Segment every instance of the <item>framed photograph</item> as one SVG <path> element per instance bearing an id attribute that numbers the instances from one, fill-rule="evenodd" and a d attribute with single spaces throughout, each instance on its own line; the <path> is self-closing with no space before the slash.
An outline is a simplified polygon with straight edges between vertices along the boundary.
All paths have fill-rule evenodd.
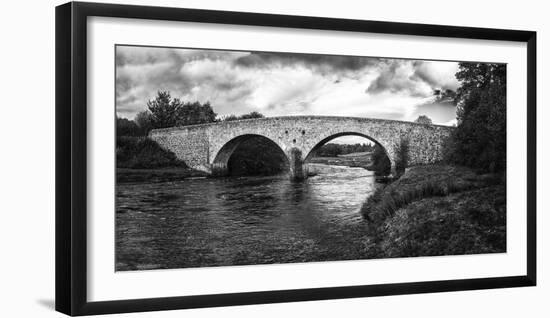
<path id="1" fill-rule="evenodd" d="M 528 286 L 536 285 L 536 32 L 173 8 L 71 2 L 56 8 L 56 309 L 68 316 L 343 298 Z"/>

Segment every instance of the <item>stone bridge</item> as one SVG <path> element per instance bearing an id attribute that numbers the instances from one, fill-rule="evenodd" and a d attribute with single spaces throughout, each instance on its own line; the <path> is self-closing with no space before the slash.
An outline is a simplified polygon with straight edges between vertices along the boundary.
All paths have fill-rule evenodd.
<path id="1" fill-rule="evenodd" d="M 352 117 L 306 116 L 287 116 L 240 120 L 152 130 L 149 136 L 164 148 L 173 152 L 180 159 L 186 162 L 191 167 L 217 175 L 226 175 L 228 171 L 228 163 L 232 154 L 243 141 L 253 137 L 266 138 L 278 146 L 288 159 L 291 177 L 295 179 L 307 178 L 307 164 L 317 149 L 334 138 L 349 135 L 363 136 L 382 146 L 391 162 L 392 172 L 395 172 L 396 150 L 402 139 L 407 139 L 409 143 L 409 166 L 436 162 L 442 160 L 443 143 L 454 127 L 430 125 L 401 121 Z"/>

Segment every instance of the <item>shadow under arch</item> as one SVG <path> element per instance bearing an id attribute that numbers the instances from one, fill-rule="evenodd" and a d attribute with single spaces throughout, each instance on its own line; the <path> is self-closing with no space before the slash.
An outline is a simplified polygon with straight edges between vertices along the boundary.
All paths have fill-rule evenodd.
<path id="1" fill-rule="evenodd" d="M 274 174 L 288 171 L 289 164 L 289 160 L 287 156 L 278 144 L 270 138 L 262 135 L 254 134 L 244 134 L 231 139 L 222 146 L 216 155 L 212 163 L 212 175 L 217 176 L 242 175 L 269 174 Z"/>
<path id="2" fill-rule="evenodd" d="M 371 141 L 380 147 L 384 152 L 390 163 L 391 169 L 393 172 L 394 162 L 390 154 L 384 145 L 374 138 L 362 133 L 349 131 L 351 132 L 342 132 L 331 135 L 325 138 L 320 141 L 311 149 L 307 155 L 304 160 L 304 164 L 308 164 L 315 155 L 318 149 L 332 140 L 340 137 L 347 136 L 357 136 L 362 137 Z"/>

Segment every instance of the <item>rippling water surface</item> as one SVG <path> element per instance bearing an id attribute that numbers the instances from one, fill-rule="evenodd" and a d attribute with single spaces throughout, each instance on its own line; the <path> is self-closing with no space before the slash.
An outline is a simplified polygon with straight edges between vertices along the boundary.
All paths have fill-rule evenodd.
<path id="1" fill-rule="evenodd" d="M 280 263 L 354 259 L 362 258 L 365 251 L 364 240 L 365 224 L 359 212 L 361 205 L 376 187 L 372 173 L 360 168 L 338 168 L 310 178 L 303 182 L 291 182 L 287 176 L 252 177 L 212 179 L 190 179 L 174 182 L 118 184 L 116 196 L 116 270 L 124 270 Z"/>

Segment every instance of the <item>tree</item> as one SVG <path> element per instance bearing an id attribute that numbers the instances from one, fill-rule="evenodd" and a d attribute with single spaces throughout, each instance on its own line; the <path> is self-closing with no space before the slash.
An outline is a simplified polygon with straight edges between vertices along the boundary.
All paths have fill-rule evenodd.
<path id="1" fill-rule="evenodd" d="M 316 152 L 315 154 L 320 157 L 336 157 L 342 153 L 342 149 L 341 145 L 336 144 L 332 143 L 327 143 L 319 148 Z"/>
<path id="2" fill-rule="evenodd" d="M 376 176 L 388 176 L 391 172 L 391 164 L 389 159 L 384 149 L 380 145 L 376 144 L 372 155 L 372 164 L 371 168 L 375 173 Z"/>
<path id="3" fill-rule="evenodd" d="M 169 92 L 163 91 L 159 91 L 155 99 L 148 101 L 147 106 L 150 113 L 152 128 L 162 128 L 206 123 L 215 122 L 216 118 L 216 114 L 213 110 L 209 102 L 202 104 L 198 101 L 194 102 L 183 102 L 177 98 L 172 98 Z"/>
<path id="4" fill-rule="evenodd" d="M 410 159 L 409 154 L 409 139 L 405 137 L 401 137 L 399 142 L 395 147 L 396 158 L 395 161 L 395 169 L 397 174 L 400 175 L 404 172 L 406 168 L 409 164 Z"/>
<path id="5" fill-rule="evenodd" d="M 147 135 L 148 134 L 150 130 L 154 128 L 154 124 L 152 115 L 150 111 L 146 110 L 139 113 L 135 116 L 134 121 L 139 127 L 143 133 L 143 135 Z"/>
<path id="6" fill-rule="evenodd" d="M 176 98 L 172 99 L 170 93 L 166 91 L 158 91 L 156 98 L 147 102 L 148 109 L 151 113 L 152 121 L 154 128 L 159 128 L 172 127 L 177 125 L 179 118 L 179 112 L 182 105 L 179 99 Z"/>
<path id="7" fill-rule="evenodd" d="M 217 114 L 213 110 L 209 102 L 202 104 L 196 101 L 197 102 L 189 102 L 182 104 L 179 110 L 178 126 L 199 124 L 215 122 Z"/>
<path id="8" fill-rule="evenodd" d="M 506 166 L 506 65 L 502 64 L 470 63 L 460 63 L 456 77 L 461 83 L 456 95 L 458 124 L 452 136 L 451 143 L 448 147 L 449 159 L 453 162 L 489 171 L 503 171 Z"/>
<path id="9" fill-rule="evenodd" d="M 420 115 L 415 121 L 416 123 L 425 124 L 433 124 L 432 120 L 427 116 L 425 115 Z"/>
<path id="10" fill-rule="evenodd" d="M 121 118 L 117 116 L 116 121 L 116 132 L 117 136 L 139 136 L 143 135 L 142 131 L 141 131 L 140 127 L 138 127 L 134 121 L 129 120 L 125 118 Z"/>

